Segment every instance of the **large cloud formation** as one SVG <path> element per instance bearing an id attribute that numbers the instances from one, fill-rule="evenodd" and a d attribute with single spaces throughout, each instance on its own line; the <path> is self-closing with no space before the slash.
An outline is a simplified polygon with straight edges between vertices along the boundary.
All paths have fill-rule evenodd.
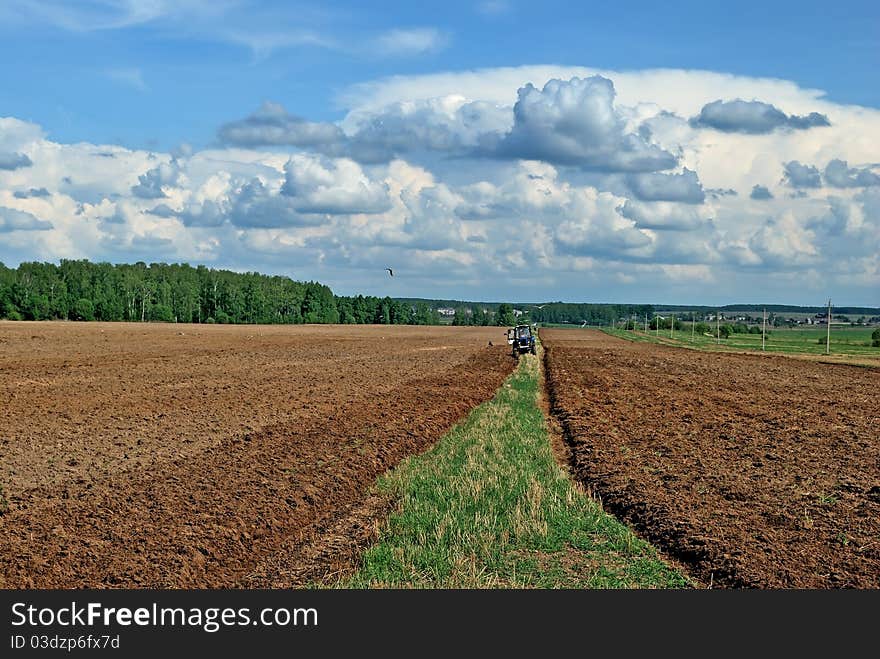
<path id="1" fill-rule="evenodd" d="M 16 199 L 25 199 L 37 197 L 48 197 L 52 194 L 44 187 L 39 188 L 31 188 L 27 190 L 16 190 L 13 194 Z"/>
<path id="2" fill-rule="evenodd" d="M 230 203 L 226 216 L 233 225 L 244 228 L 279 228 L 297 226 L 304 226 L 316 223 L 303 216 L 297 209 L 291 199 L 270 190 L 268 186 L 259 178 L 255 178 L 238 187 L 230 197 Z"/>
<path id="3" fill-rule="evenodd" d="M 382 80 L 350 91 L 348 113 L 337 123 L 312 121 L 269 102 L 251 116 L 223 124 L 213 147 L 160 154 L 109 145 L 55 143 L 36 124 L 0 117 L 0 261 L 85 257 L 98 260 L 182 260 L 324 280 L 340 292 L 473 298 L 564 299 L 628 299 L 746 300 L 757 290 L 780 301 L 811 302 L 829 287 L 859 303 L 871 303 L 880 277 L 880 178 L 875 158 L 880 149 L 880 111 L 832 103 L 791 83 L 687 71 L 601 72 L 553 67 L 530 67 Z M 392 262 L 396 276 L 392 283 L 383 269 Z M 716 102 L 734 96 L 761 101 Z"/>
<path id="4" fill-rule="evenodd" d="M 805 116 L 787 115 L 771 104 L 758 101 L 746 101 L 737 99 L 732 101 L 717 100 L 704 106 L 699 115 L 691 119 L 692 126 L 710 128 L 725 132 L 755 134 L 765 134 L 781 128 L 800 130 L 823 126 L 831 126 L 827 116 L 814 111 Z"/>
<path id="5" fill-rule="evenodd" d="M 52 229 L 52 223 L 41 220 L 29 213 L 14 209 L 4 207 L 0 207 L 0 233 L 4 232 L 21 231 L 43 231 Z"/>
<path id="6" fill-rule="evenodd" d="M 168 163 L 163 163 L 149 170 L 142 175 L 138 177 L 138 183 L 131 188 L 131 192 L 134 196 L 146 199 L 159 199 L 167 197 L 162 186 L 174 186 L 178 184 L 180 175 L 179 167 L 176 161 L 174 160 Z"/>
<path id="7" fill-rule="evenodd" d="M 265 146 L 288 146 L 323 149 L 330 145 L 334 145 L 345 139 L 341 129 L 333 124 L 318 122 L 310 122 L 300 117 L 289 114 L 280 104 L 265 102 L 255 113 L 243 119 L 227 123 L 219 128 L 218 136 L 223 143 L 247 148 Z"/>
<path id="8" fill-rule="evenodd" d="M 690 231 L 701 228 L 708 221 L 693 205 L 683 206 L 678 204 L 661 202 L 655 203 L 643 203 L 629 199 L 616 210 L 624 217 L 633 220 L 637 228 L 664 231 Z"/>
<path id="9" fill-rule="evenodd" d="M 568 81 L 552 79 L 539 90 L 530 83 L 519 89 L 517 102 L 514 107 L 514 124 L 512 130 L 501 139 L 496 148 L 497 154 L 508 157 L 536 160 L 603 171 L 648 172 L 669 169 L 677 165 L 675 157 L 637 134 L 627 132 L 625 120 L 614 107 L 615 91 L 612 81 L 601 76 L 594 76 L 585 79 L 573 78 Z"/>
<path id="10" fill-rule="evenodd" d="M 880 176 L 867 167 L 861 168 L 849 168 L 846 160 L 832 159 L 825 168 L 824 175 L 824 179 L 829 186 L 840 188 L 862 187 L 875 186 L 880 185 Z"/>
<path id="11" fill-rule="evenodd" d="M 334 162 L 326 161 L 306 156 L 293 156 L 284 167 L 285 180 L 280 192 L 293 200 L 294 207 L 301 213 L 315 213 L 332 215 L 366 213 L 380 213 L 390 208 L 387 185 L 369 179 L 358 164 L 348 159 L 339 159 Z"/>
<path id="12" fill-rule="evenodd" d="M 773 199 L 773 195 L 771 191 L 765 186 L 758 184 L 753 186 L 750 194 L 750 198 L 754 200 L 766 200 Z"/>
<path id="13" fill-rule="evenodd" d="M 30 166 L 33 164 L 30 158 L 26 154 L 18 153 L 4 153 L 0 152 L 0 170 L 14 170 Z"/>
<path id="14" fill-rule="evenodd" d="M 540 91 L 530 83 L 518 89 L 518 99 L 512 109 L 482 101 L 467 102 L 457 95 L 394 103 L 375 111 L 355 113 L 347 120 L 351 130 L 346 133 L 333 124 L 309 122 L 289 114 L 278 104 L 266 104 L 250 117 L 221 126 L 218 136 L 223 143 L 243 147 L 268 146 L 294 146 L 334 156 L 347 156 L 363 162 L 385 162 L 412 152 L 430 151 L 508 159 L 530 159 L 600 171 L 649 172 L 674 168 L 677 162 L 675 156 L 651 143 L 636 132 L 628 132 L 625 119 L 614 105 L 615 93 L 613 82 L 601 76 L 593 76 L 585 79 L 549 80 Z"/>
<path id="15" fill-rule="evenodd" d="M 629 184 L 634 195 L 640 200 L 657 201 L 672 201 L 693 204 L 701 204 L 705 199 L 705 193 L 695 171 L 685 168 L 681 174 L 665 174 L 661 173 L 641 174 L 630 177 Z"/>
<path id="16" fill-rule="evenodd" d="M 817 188 L 821 187 L 821 179 L 819 171 L 815 166 L 803 164 L 794 160 L 784 164 L 784 176 L 787 183 L 793 187 L 798 188 Z"/>
<path id="17" fill-rule="evenodd" d="M 348 119 L 352 129 L 347 133 L 334 124 L 310 121 L 288 113 L 280 104 L 266 103 L 257 111 L 244 119 L 223 125 L 218 132 L 218 138 L 223 144 L 248 148 L 290 146 L 335 157 L 349 157 L 363 163 L 382 163 L 415 151 L 433 151 L 460 153 L 476 148 L 485 136 L 506 127 L 510 110 L 482 102 L 467 103 L 462 97 L 449 96 L 415 102 L 400 102 L 392 104 L 376 112 L 354 114 Z"/>

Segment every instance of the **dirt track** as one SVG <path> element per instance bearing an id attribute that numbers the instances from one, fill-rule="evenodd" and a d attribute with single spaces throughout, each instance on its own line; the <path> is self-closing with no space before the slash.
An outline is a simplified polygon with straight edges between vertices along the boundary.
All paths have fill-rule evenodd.
<path id="1" fill-rule="evenodd" d="M 333 515 L 357 505 L 375 478 L 407 455 L 425 449 L 475 406 L 490 397 L 513 367 L 499 328 L 318 327 L 314 326 L 208 326 L 2 322 L 0 328 L 0 481 L 10 508 L 0 516 L 0 587 L 228 587 L 244 584 L 255 566 L 273 565 L 272 556 L 322 526 L 331 526 Z M 278 583 L 263 571 L 263 581 Z"/>
<path id="2" fill-rule="evenodd" d="M 573 468 L 578 478 L 598 495 L 608 509 L 670 555 L 683 562 L 702 583 L 728 587 L 879 588 L 880 581 L 880 370 L 805 362 L 784 357 L 713 354 L 642 343 L 631 343 L 592 331 L 542 330 L 552 404 L 571 443 Z"/>

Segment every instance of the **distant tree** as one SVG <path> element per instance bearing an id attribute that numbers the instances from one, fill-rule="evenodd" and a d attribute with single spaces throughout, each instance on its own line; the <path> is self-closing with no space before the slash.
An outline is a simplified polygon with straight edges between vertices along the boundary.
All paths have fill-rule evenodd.
<path id="1" fill-rule="evenodd" d="M 147 309 L 152 305 L 154 296 L 156 291 L 156 282 L 145 277 L 140 280 L 136 292 L 140 307 L 140 321 L 144 323 L 147 319 Z"/>
<path id="2" fill-rule="evenodd" d="M 871 337 L 872 337 L 872 347 L 880 347 L 880 328 L 873 330 Z"/>
<path id="3" fill-rule="evenodd" d="M 400 325 L 413 324 L 414 320 L 414 314 L 413 309 L 409 304 L 402 301 L 390 300 L 389 304 L 392 324 Z"/>
<path id="4" fill-rule="evenodd" d="M 30 295 L 26 305 L 22 307 L 26 319 L 33 320 L 47 320 L 51 319 L 51 308 L 50 301 L 47 295 L 44 294 Z"/>
<path id="5" fill-rule="evenodd" d="M 374 318 L 373 322 L 379 324 L 391 324 L 392 319 L 391 304 L 391 299 L 387 297 L 377 304 L 375 308 Z"/>
<path id="6" fill-rule="evenodd" d="M 357 321 L 355 317 L 353 306 L 353 302 L 351 298 L 337 298 L 336 302 L 337 310 L 339 314 L 339 322 L 342 324 L 355 324 Z"/>
<path id="7" fill-rule="evenodd" d="M 336 308 L 336 301 L 331 291 L 328 287 L 315 282 L 307 282 L 306 289 L 302 306 L 302 315 L 306 323 L 337 323 L 340 317 Z"/>
<path id="8" fill-rule="evenodd" d="M 81 321 L 91 321 L 95 320 L 94 305 L 90 299 L 80 298 L 75 302 L 73 311 L 70 315 L 70 319 Z"/>
<path id="9" fill-rule="evenodd" d="M 361 324 L 372 322 L 374 311 L 371 307 L 369 301 L 361 295 L 359 295 L 354 299 L 352 307 L 354 317 L 356 323 Z"/>
<path id="10" fill-rule="evenodd" d="M 496 315 L 496 325 L 501 326 L 512 326 L 516 324 L 516 317 L 513 312 L 513 306 L 507 303 L 503 303 L 498 306 L 498 311 Z"/>
<path id="11" fill-rule="evenodd" d="M 425 302 L 418 302 L 413 313 L 413 324 L 418 325 L 429 325 L 433 324 L 433 315 L 437 313 L 429 307 Z"/>
<path id="12" fill-rule="evenodd" d="M 459 306 L 455 308 L 455 313 L 452 321 L 452 325 L 457 326 L 466 326 L 471 324 L 472 320 L 472 315 L 468 313 L 464 306 Z"/>
<path id="13" fill-rule="evenodd" d="M 164 304 L 154 304 L 150 310 L 149 317 L 150 320 L 156 322 L 174 322 L 175 318 L 171 306 Z"/>

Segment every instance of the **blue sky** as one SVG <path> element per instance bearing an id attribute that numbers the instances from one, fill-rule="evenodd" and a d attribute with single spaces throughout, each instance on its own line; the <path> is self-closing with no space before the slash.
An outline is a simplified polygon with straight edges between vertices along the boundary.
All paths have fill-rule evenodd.
<path id="1" fill-rule="evenodd" d="M 384 293 L 388 283 L 379 276 L 390 259 L 414 276 L 395 282 L 397 295 L 503 299 L 512 280 L 520 298 L 720 303 L 747 301 L 814 303 L 839 292 L 852 304 L 879 304 L 880 198 L 880 8 L 869 2 L 597 3 L 490 1 L 427 3 L 279 3 L 244 0 L 92 0 L 81 2 L 10 0 L 0 6 L 0 117 L 8 118 L 0 127 L 0 259 L 8 264 L 27 259 L 185 260 L 320 279 L 341 293 Z M 510 240 L 513 225 L 529 238 Z"/>

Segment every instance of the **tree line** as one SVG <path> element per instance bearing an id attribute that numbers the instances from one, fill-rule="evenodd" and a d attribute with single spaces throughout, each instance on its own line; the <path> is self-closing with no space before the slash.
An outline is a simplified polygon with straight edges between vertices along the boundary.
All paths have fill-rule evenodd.
<path id="1" fill-rule="evenodd" d="M 414 305 L 388 297 L 382 298 L 358 295 L 352 297 L 336 296 L 336 305 L 339 319 L 335 322 L 346 324 L 392 324 L 415 325 L 437 325 L 441 324 L 440 314 L 423 302 L 418 302 Z"/>
<path id="2" fill-rule="evenodd" d="M 534 308 L 530 309 L 530 317 L 533 321 L 549 323 L 560 323 L 581 324 L 585 322 L 589 325 L 611 325 L 620 320 L 631 319 L 641 319 L 653 316 L 654 306 L 643 304 L 638 305 L 624 304 L 579 303 L 570 303 L 556 302 L 543 305 L 542 309 Z"/>
<path id="3" fill-rule="evenodd" d="M 439 314 L 425 303 L 410 305 L 389 298 L 336 296 L 328 286 L 315 282 L 299 282 L 283 276 L 269 276 L 252 272 L 242 273 L 186 264 L 146 263 L 124 264 L 94 263 L 87 260 L 62 260 L 59 265 L 51 263 L 25 262 L 13 270 L 0 263 L 0 318 L 15 320 L 51 320 L 208 323 L 235 323 L 284 324 L 319 323 L 440 324 Z"/>
<path id="4" fill-rule="evenodd" d="M 452 326 L 512 326 L 518 323 L 512 304 L 500 303 L 494 311 L 489 308 L 479 305 L 469 305 L 459 304 L 455 306 L 452 321 Z"/>
<path id="5" fill-rule="evenodd" d="M 0 263 L 0 319 L 21 320 L 49 320 L 264 324 L 332 323 L 357 324 L 440 325 L 441 320 L 436 301 L 368 296 L 336 296 L 329 287 L 318 282 L 299 282 L 284 276 L 271 276 L 252 272 L 240 273 L 198 265 L 138 262 L 133 264 L 94 263 L 87 260 L 61 260 L 59 264 L 43 262 L 23 262 L 16 268 L 9 268 Z M 534 305 L 523 305 L 517 312 L 510 303 L 468 303 L 455 301 L 452 324 L 459 326 L 512 326 L 520 322 L 532 322 L 608 325 L 626 318 L 640 318 L 654 315 L 652 305 L 549 303 L 539 309 Z"/>

